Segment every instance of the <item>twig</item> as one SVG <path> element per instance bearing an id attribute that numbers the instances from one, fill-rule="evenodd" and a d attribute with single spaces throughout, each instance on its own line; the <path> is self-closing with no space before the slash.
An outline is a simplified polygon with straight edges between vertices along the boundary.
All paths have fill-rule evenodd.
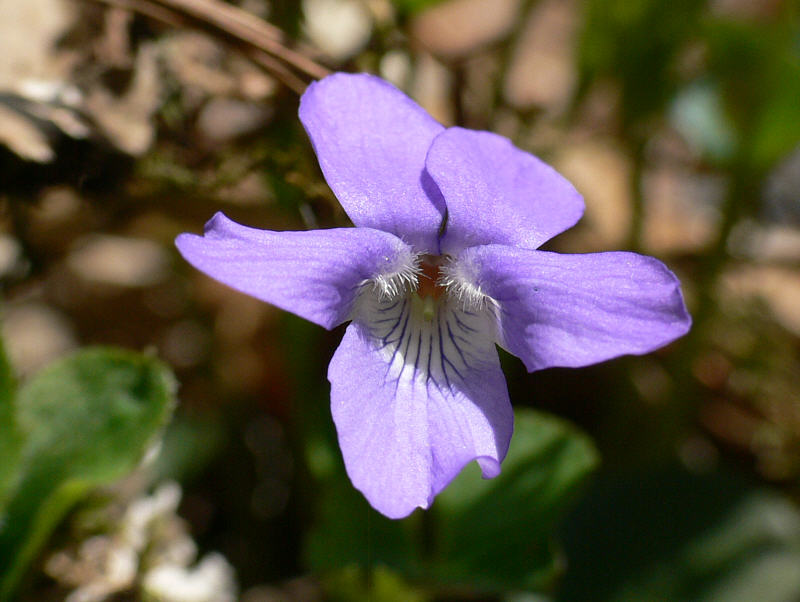
<path id="1" fill-rule="evenodd" d="M 145 0 L 93 0 L 93 1 L 113 7 L 121 8 L 132 12 L 136 12 L 153 19 L 174 27 L 181 27 L 185 22 L 177 15 L 170 11 L 156 5 L 152 5 Z"/>
<path id="2" fill-rule="evenodd" d="M 267 71 L 300 96 L 307 87 L 307 83 L 284 65 L 277 59 L 259 48 L 251 47 L 247 47 L 244 51 L 252 61 L 260 65 Z"/>
<path id="3" fill-rule="evenodd" d="M 289 48 L 281 43 L 282 33 L 278 28 L 243 10 L 216 0 L 150 0 L 154 3 L 200 20 L 226 32 L 278 58 L 311 77 L 317 79 L 328 75 L 329 71 L 304 55 Z"/>
<path id="4" fill-rule="evenodd" d="M 175 27 L 190 23 L 203 26 L 225 36 L 241 46 L 246 55 L 298 94 L 302 93 L 308 83 L 301 76 L 295 73 L 292 68 L 311 79 L 323 78 L 330 71 L 302 53 L 285 46 L 283 32 L 273 25 L 243 10 L 216 0 L 90 0 L 98 3 L 124 8 Z"/>

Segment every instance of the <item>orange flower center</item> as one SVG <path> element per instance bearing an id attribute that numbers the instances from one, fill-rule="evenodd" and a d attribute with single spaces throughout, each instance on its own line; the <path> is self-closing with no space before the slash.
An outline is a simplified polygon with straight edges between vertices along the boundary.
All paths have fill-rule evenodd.
<path id="1" fill-rule="evenodd" d="M 439 285 L 440 273 L 440 267 L 443 260 L 441 256 L 428 255 L 424 255 L 420 264 L 421 272 L 418 279 L 418 284 L 417 293 L 422 299 L 430 297 L 434 300 L 438 300 L 445 291 L 444 287 Z"/>

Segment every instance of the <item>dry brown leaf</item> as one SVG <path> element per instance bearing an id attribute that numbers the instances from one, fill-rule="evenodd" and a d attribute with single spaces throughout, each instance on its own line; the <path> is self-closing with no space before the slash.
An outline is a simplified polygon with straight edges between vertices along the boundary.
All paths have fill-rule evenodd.
<path id="1" fill-rule="evenodd" d="M 54 152 L 50 145 L 47 137 L 37 125 L 26 117 L 15 111 L 0 104 L 0 143 L 6 146 L 13 152 L 24 159 L 35 162 L 44 163 L 50 162 L 54 157 Z"/>
<path id="2" fill-rule="evenodd" d="M 412 35 L 416 39 L 431 52 L 449 58 L 459 58 L 501 38 L 511 29 L 518 17 L 520 0 L 453 0 L 435 6 L 414 19 L 411 27 Z"/>
<path id="3" fill-rule="evenodd" d="M 504 95 L 510 104 L 519 108 L 540 107 L 552 112 L 558 112 L 564 109 L 572 94 L 576 81 L 574 53 L 576 28 L 579 15 L 575 3 L 570 0 L 547 0 L 536 5 L 529 16 L 514 53 L 504 84 Z"/>
<path id="4" fill-rule="evenodd" d="M 136 59 L 134 76 L 130 88 L 123 96 L 116 96 L 98 84 L 88 94 L 86 100 L 86 109 L 103 132 L 118 149 L 135 156 L 140 155 L 149 149 L 155 137 L 155 128 L 152 117 L 161 103 L 162 86 L 158 69 L 156 44 L 144 44 L 140 49 Z"/>

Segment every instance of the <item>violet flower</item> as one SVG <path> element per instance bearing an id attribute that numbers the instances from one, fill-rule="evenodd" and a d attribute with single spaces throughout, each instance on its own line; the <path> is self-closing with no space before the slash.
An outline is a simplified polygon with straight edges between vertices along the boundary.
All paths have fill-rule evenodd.
<path id="1" fill-rule="evenodd" d="M 175 244 L 189 263 L 219 281 L 329 329 L 351 320 L 329 367 L 332 412 L 348 476 L 374 508 L 392 519 L 407 516 L 417 507 L 426 508 L 470 460 L 477 460 L 486 479 L 498 475 L 513 431 L 513 414 L 495 343 L 522 359 L 529 371 L 555 366 L 579 367 L 622 355 L 647 353 L 685 334 L 691 325 L 676 277 L 657 259 L 626 252 L 568 255 L 536 250 L 541 244 L 577 223 L 585 208 L 580 194 L 555 170 L 496 134 L 442 126 L 402 92 L 373 75 L 335 74 L 311 85 L 302 97 L 299 115 L 311 139 L 326 180 L 356 227 L 294 232 L 262 231 L 234 223 L 219 212 L 207 223 L 204 236 L 181 234 Z"/>

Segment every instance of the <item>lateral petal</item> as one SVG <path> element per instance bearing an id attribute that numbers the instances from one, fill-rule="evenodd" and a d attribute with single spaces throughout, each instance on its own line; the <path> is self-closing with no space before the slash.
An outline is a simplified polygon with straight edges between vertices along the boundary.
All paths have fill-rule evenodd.
<path id="1" fill-rule="evenodd" d="M 437 235 L 444 215 L 444 202 L 435 184 L 424 172 L 425 157 L 432 140 L 444 128 L 411 99 L 392 85 L 372 75 L 338 73 L 311 84 L 301 99 L 299 116 L 310 137 L 326 180 L 355 225 L 383 230 L 395 234 L 422 252 L 438 253 Z"/>
<path id="2" fill-rule="evenodd" d="M 348 329 L 330 364 L 328 375 L 331 385 L 332 412 L 347 472 L 355 487 L 362 492 L 374 508 L 392 519 L 405 517 L 418 507 L 428 508 L 436 495 L 471 461 L 477 460 L 486 479 L 499 475 L 501 461 L 505 457 L 513 428 L 513 416 L 504 379 L 489 329 L 492 325 L 483 318 L 442 309 L 429 321 L 422 320 L 415 299 L 409 297 L 378 303 L 370 309 L 369 319 L 362 308 Z"/>
<path id="3" fill-rule="evenodd" d="M 363 282 L 382 274 L 390 274 L 412 261 L 413 255 L 409 246 L 392 234 L 366 228 L 348 228 L 293 232 L 276 232 L 246 227 L 232 221 L 219 212 L 206 225 L 204 235 L 180 234 L 174 243 L 186 260 L 205 274 L 237 290 L 291 312 L 329 329 L 349 319 L 356 298 Z"/>
<path id="4" fill-rule="evenodd" d="M 454 254 L 467 247 L 497 243 L 534 249 L 549 239 L 574 225 L 582 216 L 584 209 L 583 199 L 570 183 L 551 167 L 534 156 L 515 147 L 508 139 L 490 132 L 474 131 L 456 127 L 448 129 L 435 138 L 427 155 L 426 168 L 446 199 L 447 215 L 446 229 L 441 242 L 442 253 Z"/>
<path id="5" fill-rule="evenodd" d="M 666 266 L 654 258 L 626 252 L 566 255 L 549 252 L 513 248 L 501 245 L 489 245 L 465 250 L 458 258 L 476 277 L 476 285 L 499 305 L 499 344 L 522 359 L 529 371 L 555 366 L 577 367 L 595 363 L 626 354 L 645 354 L 658 348 L 687 333 L 692 322 L 684 304 L 678 280 Z"/>

